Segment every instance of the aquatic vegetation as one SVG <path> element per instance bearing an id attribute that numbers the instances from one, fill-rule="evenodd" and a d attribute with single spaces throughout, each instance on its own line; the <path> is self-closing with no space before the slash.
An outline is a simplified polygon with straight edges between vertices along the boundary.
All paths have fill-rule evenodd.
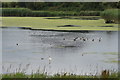
<path id="1" fill-rule="evenodd" d="M 118 55 L 118 52 L 106 52 L 102 54 L 109 55 Z"/>
<path id="2" fill-rule="evenodd" d="M 86 30 L 96 30 L 100 31 L 102 30 L 106 31 L 104 30 L 117 31 L 118 29 L 118 24 L 105 24 L 103 19 L 95 20 L 86 20 L 66 19 L 68 20 L 64 19 L 44 19 L 47 18 L 56 18 L 54 17 L 2 17 L 2 23 L 3 21 L 2 25 L 3 27 L 7 26 L 8 27 L 24 27 L 22 26 L 27 27 L 31 27 L 33 29 L 37 29 L 52 30 L 71 31 Z M 56 26 L 60 26 L 63 25 L 78 25 L 76 26 L 78 27 L 74 26 L 76 27 L 58 27 Z M 114 26 L 112 27 L 99 27 L 101 26 Z M 81 26 L 82 27 L 79 27 L 77 26 Z"/>

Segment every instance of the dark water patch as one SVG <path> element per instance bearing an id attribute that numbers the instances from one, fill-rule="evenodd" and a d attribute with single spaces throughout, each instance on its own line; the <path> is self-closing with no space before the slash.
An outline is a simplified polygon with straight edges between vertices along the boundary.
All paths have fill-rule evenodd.
<path id="1" fill-rule="evenodd" d="M 94 32 L 91 30 L 92 31 L 86 30 L 59 30 L 47 29 L 32 29 L 30 30 L 42 31 L 49 31 L 62 32 L 78 32 L 85 33 Z"/>
<path id="2" fill-rule="evenodd" d="M 33 28 L 27 27 L 8 27 L 4 26 L 6 27 L 0 27 L 1 28 L 3 28 L 14 29 L 12 28 L 17 29 L 22 29 L 31 30 Z"/>
<path id="3" fill-rule="evenodd" d="M 74 46 L 70 45 L 72 46 L 62 46 L 60 47 L 69 48 L 73 48 L 78 47 L 80 46 Z"/>
<path id="4" fill-rule="evenodd" d="M 101 27 L 115 27 L 113 26 L 98 26 Z"/>
<path id="5" fill-rule="evenodd" d="M 48 29 L 35 29 L 28 27 L 0 27 L 0 28 L 11 29 L 20 29 L 29 30 L 42 31 L 50 31 L 63 32 L 79 32 L 86 33 L 91 32 L 93 31 L 83 30 L 60 30 Z"/>
<path id="6" fill-rule="evenodd" d="M 20 29 L 27 30 L 40 31 L 49 31 L 62 32 L 77 32 L 80 33 L 78 32 L 83 33 L 98 32 L 103 32 L 101 31 L 105 32 L 107 31 L 100 30 L 102 31 L 98 30 L 61 30 L 47 29 L 35 29 L 28 27 L 0 27 L 0 28 L 11 29 Z M 61 27 L 81 27 L 78 25 L 64 25 L 62 26 L 58 26 Z M 108 32 L 111 31 L 110 29 Z"/>
<path id="7" fill-rule="evenodd" d="M 53 37 L 64 36 L 62 35 L 39 35 L 35 34 L 37 35 L 31 35 L 29 36 L 40 37 Z"/>
<path id="8" fill-rule="evenodd" d="M 62 25 L 60 26 L 56 26 L 59 27 L 82 27 L 78 25 Z"/>

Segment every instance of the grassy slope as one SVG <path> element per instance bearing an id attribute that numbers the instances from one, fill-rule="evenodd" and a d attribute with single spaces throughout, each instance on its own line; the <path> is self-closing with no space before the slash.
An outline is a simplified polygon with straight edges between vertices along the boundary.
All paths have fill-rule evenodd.
<path id="1" fill-rule="evenodd" d="M 25 27 L 30 27 L 34 29 L 46 29 L 61 30 L 113 30 L 111 31 L 116 30 L 118 30 L 117 26 L 119 25 L 117 24 L 105 24 L 103 19 L 97 20 L 85 20 L 69 19 L 43 19 L 48 17 L 2 17 L 2 26 L 22 27 L 24 26 Z M 83 27 L 57 27 L 55 26 L 59 26 L 62 25 L 79 25 Z M 107 25 L 113 26 L 112 25 L 116 27 L 97 27 L 100 26 L 109 26 Z"/>

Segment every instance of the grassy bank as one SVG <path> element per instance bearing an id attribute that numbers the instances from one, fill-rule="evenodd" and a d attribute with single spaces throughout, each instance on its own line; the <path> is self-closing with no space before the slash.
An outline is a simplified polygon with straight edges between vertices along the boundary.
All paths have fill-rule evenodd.
<path id="1" fill-rule="evenodd" d="M 50 30 L 48 29 L 55 30 L 96 30 L 100 31 L 102 30 L 106 31 L 104 30 L 110 31 L 108 30 L 113 31 L 119 30 L 118 29 L 118 24 L 106 24 L 104 23 L 104 19 L 94 20 L 88 20 L 72 19 L 59 19 L 60 18 L 58 17 L 2 17 L 2 26 L 13 27 L 30 27 L 34 29 L 43 29 Z M 57 26 L 62 26 L 65 25 L 78 25 L 74 27 L 59 27 Z M 58 19 L 46 19 L 48 18 L 58 18 Z M 114 27 L 109 27 L 109 26 L 113 26 Z"/>

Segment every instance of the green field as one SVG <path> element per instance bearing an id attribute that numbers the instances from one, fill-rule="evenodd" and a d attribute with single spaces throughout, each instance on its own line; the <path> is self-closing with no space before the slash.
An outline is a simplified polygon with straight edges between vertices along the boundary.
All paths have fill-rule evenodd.
<path id="1" fill-rule="evenodd" d="M 109 24 L 104 23 L 104 19 L 94 20 L 88 20 L 72 19 L 44 19 L 47 18 L 58 18 L 56 17 L 2 17 L 2 27 L 7 27 L 5 26 L 10 27 L 31 27 L 33 29 L 40 29 L 55 30 L 91 30 L 102 31 L 106 31 L 104 30 L 109 31 L 117 31 L 118 29 L 118 24 L 113 24 L 115 23 Z M 56 26 L 61 26 L 63 25 L 78 25 L 81 27 L 58 27 Z M 108 27 L 109 26 L 114 26 L 112 27 Z M 106 25 L 107 27 L 105 27 Z"/>

